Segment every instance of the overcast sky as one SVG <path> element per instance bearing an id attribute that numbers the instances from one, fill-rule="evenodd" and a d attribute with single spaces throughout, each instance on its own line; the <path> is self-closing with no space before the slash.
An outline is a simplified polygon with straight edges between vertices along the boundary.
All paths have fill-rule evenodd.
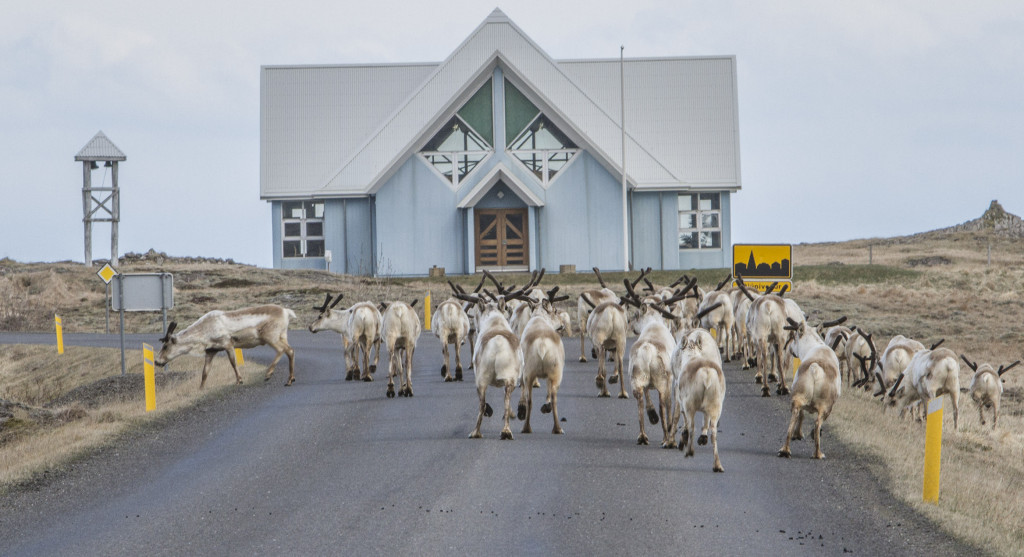
<path id="1" fill-rule="evenodd" d="M 810 242 L 901 235 L 953 225 L 980 216 L 994 198 L 1013 214 L 1024 214 L 1024 2 L 1016 0 L 982 2 L 877 0 L 852 2 L 790 1 L 610 1 L 562 2 L 519 0 L 506 5 L 475 2 L 214 1 L 140 2 L 5 1 L 0 32 L 0 256 L 26 262 L 84 259 L 81 166 L 73 157 L 100 129 L 128 156 L 120 168 L 121 203 L 120 254 L 154 249 L 173 255 L 219 257 L 262 266 L 272 265 L 270 205 L 259 199 L 259 70 L 261 65 L 442 61 L 498 6 L 552 58 L 615 58 L 624 44 L 626 57 L 736 55 L 738 66 L 742 190 L 733 198 L 733 242 Z M 94 225 L 93 258 L 109 258 L 109 225 Z"/>

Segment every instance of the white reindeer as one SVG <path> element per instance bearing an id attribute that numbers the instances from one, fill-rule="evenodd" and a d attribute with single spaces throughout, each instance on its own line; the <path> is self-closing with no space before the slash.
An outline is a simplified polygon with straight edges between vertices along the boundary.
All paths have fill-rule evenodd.
<path id="1" fill-rule="evenodd" d="M 801 363 L 793 379 L 791 407 L 791 416 L 784 443 L 778 453 L 779 457 L 791 457 L 790 440 L 802 439 L 801 429 L 804 412 L 816 413 L 815 425 L 813 435 L 815 443 L 814 459 L 826 458 L 821 449 L 821 426 L 830 414 L 835 403 L 841 395 L 842 380 L 839 374 L 839 363 L 836 354 L 806 322 L 798 322 L 789 317 L 786 329 L 793 332 L 793 336 L 789 341 L 790 351 L 793 356 L 800 358 Z"/>
<path id="2" fill-rule="evenodd" d="M 898 378 L 889 393 L 889 397 L 895 397 L 898 392 L 899 385 L 907 375 L 910 379 L 910 384 L 903 390 L 898 402 L 901 419 L 911 404 L 919 404 L 922 412 L 926 412 L 930 401 L 945 394 L 951 398 L 954 415 L 954 430 L 958 430 L 958 421 L 960 388 L 959 377 L 960 367 L 955 353 L 947 348 L 939 348 L 941 340 L 928 349 L 922 350 L 915 353 L 904 372 Z"/>
<path id="3" fill-rule="evenodd" d="M 343 352 L 346 365 L 346 381 L 361 379 L 365 381 L 372 381 L 371 374 L 375 372 L 379 360 L 381 339 L 381 327 L 382 317 L 375 304 L 368 302 L 360 302 L 347 309 L 334 309 L 344 296 L 340 294 L 331 303 L 331 295 L 327 293 L 327 298 L 322 306 L 312 308 L 320 311 L 319 317 L 307 327 L 313 334 L 323 330 L 331 330 L 339 333 L 342 337 L 344 348 Z M 370 360 L 372 348 L 376 349 L 372 364 Z M 363 361 L 360 368 L 360 356 Z"/>
<path id="4" fill-rule="evenodd" d="M 681 415 L 683 419 L 679 448 L 688 458 L 694 455 L 693 442 L 695 435 L 695 420 L 697 412 L 701 412 L 704 418 L 698 442 L 701 446 L 707 444 L 709 435 L 714 450 L 713 472 L 725 472 L 720 460 L 717 442 L 717 427 L 724 404 L 726 385 L 718 348 L 713 338 L 704 329 L 695 329 L 676 346 L 672 356 L 672 365 L 675 381 L 673 425 L 678 424 Z M 709 358 L 709 347 L 713 352 Z"/>
<path id="5" fill-rule="evenodd" d="M 554 296 L 557 286 L 537 305 L 531 299 L 528 304 L 536 306 L 531 317 L 522 331 L 521 340 L 523 359 L 520 400 L 518 406 L 518 418 L 525 421 L 522 432 L 531 434 L 532 392 L 534 384 L 540 379 L 545 379 L 547 386 L 547 399 L 541 407 L 541 413 L 553 413 L 553 434 L 563 433 L 559 420 L 557 408 L 557 392 L 562 381 L 565 358 L 565 349 L 561 338 L 557 331 L 561 324 L 553 304 L 560 300 Z M 568 299 L 567 295 L 560 299 Z"/>
<path id="6" fill-rule="evenodd" d="M 434 334 L 441 342 L 444 361 L 441 372 L 445 382 L 458 381 L 463 381 L 463 368 L 461 362 L 461 347 L 469 336 L 471 326 L 469 317 L 463 308 L 462 304 L 455 298 L 451 298 L 438 305 L 431 318 L 431 329 Z M 453 345 L 455 354 L 455 373 L 453 378 L 451 371 L 449 345 Z M 459 291 L 452 285 L 453 292 Z"/>
<path id="7" fill-rule="evenodd" d="M 400 377 L 400 388 L 397 396 L 413 397 L 413 392 L 411 380 L 413 358 L 417 342 L 421 331 L 421 327 L 418 315 L 413 308 L 418 300 L 414 300 L 410 305 L 400 301 L 388 303 L 382 303 L 383 312 L 382 335 L 389 352 L 389 366 L 388 385 L 386 393 L 387 398 L 395 398 L 394 379 L 396 375 Z"/>
<path id="8" fill-rule="evenodd" d="M 984 407 L 992 408 L 992 430 L 996 429 L 998 422 L 1000 403 L 1003 390 L 1001 376 L 1020 363 L 1020 359 L 1009 365 L 1001 365 L 997 371 L 989 364 L 983 362 L 980 366 L 975 362 L 970 361 L 961 353 L 961 358 L 974 372 L 968 391 L 979 412 L 980 425 L 985 425 Z"/>
<path id="9" fill-rule="evenodd" d="M 171 322 L 164 337 L 160 338 L 162 345 L 154 360 L 155 365 L 164 366 L 175 358 L 195 350 L 203 350 L 205 354 L 200 389 L 204 387 L 211 361 L 217 352 L 225 351 L 235 374 L 237 384 L 243 383 L 236 364 L 234 349 L 239 348 L 244 349 L 268 345 L 276 350 L 275 357 L 266 370 L 265 380 L 269 380 L 280 358 L 286 353 L 289 360 L 289 377 L 284 386 L 290 386 L 294 381 L 294 352 L 288 343 L 287 335 L 289 322 L 297 316 L 292 310 L 276 305 L 264 305 L 231 311 L 216 310 L 208 312 L 187 328 L 175 335 L 176 322 Z"/>

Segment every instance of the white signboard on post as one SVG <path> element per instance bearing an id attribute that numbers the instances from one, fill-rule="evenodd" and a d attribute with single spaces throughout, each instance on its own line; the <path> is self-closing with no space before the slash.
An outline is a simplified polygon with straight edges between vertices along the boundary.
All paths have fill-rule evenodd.
<path id="1" fill-rule="evenodd" d="M 123 299 L 124 311 L 157 311 L 173 309 L 173 275 L 169 273 L 142 273 L 138 274 L 122 274 L 120 279 L 112 282 L 113 290 L 111 298 L 111 308 L 115 311 L 121 311 L 121 303 Z M 123 284 L 124 293 L 120 292 Z"/>

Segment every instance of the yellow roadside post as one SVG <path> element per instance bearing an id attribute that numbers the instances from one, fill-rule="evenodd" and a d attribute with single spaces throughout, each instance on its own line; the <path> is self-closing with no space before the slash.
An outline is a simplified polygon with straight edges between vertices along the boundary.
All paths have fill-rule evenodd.
<path id="1" fill-rule="evenodd" d="M 235 355 L 236 363 L 239 366 L 244 365 L 244 359 L 242 351 L 240 348 L 235 348 L 234 351 Z"/>
<path id="2" fill-rule="evenodd" d="M 153 347 L 143 342 L 142 349 L 143 353 L 144 373 L 145 403 L 147 412 L 155 410 L 155 379 L 154 356 Z"/>
<path id="3" fill-rule="evenodd" d="M 939 397 L 929 402 L 927 410 L 926 437 L 923 489 L 923 500 L 927 502 L 938 503 L 940 479 L 940 470 L 943 416 L 943 398 Z"/>
<path id="4" fill-rule="evenodd" d="M 55 323 L 57 342 L 57 350 L 59 355 L 62 355 L 64 353 L 64 349 L 62 329 L 62 318 L 55 314 Z"/>
<path id="5" fill-rule="evenodd" d="M 425 300 L 425 318 L 424 316 L 425 324 L 425 330 L 431 330 L 431 295 L 429 290 Z"/>
<path id="6" fill-rule="evenodd" d="M 792 373 L 791 377 L 795 377 L 796 374 L 801 364 L 801 360 L 798 358 L 794 357 L 793 360 L 793 366 Z"/>

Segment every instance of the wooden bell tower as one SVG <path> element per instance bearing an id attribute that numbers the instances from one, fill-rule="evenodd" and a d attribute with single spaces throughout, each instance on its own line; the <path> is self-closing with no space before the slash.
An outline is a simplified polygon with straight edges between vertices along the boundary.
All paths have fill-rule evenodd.
<path id="1" fill-rule="evenodd" d="M 119 190 L 118 177 L 118 163 L 126 160 L 125 154 L 104 135 L 100 130 L 75 156 L 75 161 L 83 162 L 83 189 L 82 189 L 85 256 L 84 262 L 88 266 L 92 266 L 92 222 L 111 222 L 111 252 L 110 263 L 112 267 L 117 267 L 118 257 Z M 111 171 L 111 187 L 103 187 L 103 181 L 98 188 L 92 185 L 92 171 L 100 167 L 100 162 Z"/>

